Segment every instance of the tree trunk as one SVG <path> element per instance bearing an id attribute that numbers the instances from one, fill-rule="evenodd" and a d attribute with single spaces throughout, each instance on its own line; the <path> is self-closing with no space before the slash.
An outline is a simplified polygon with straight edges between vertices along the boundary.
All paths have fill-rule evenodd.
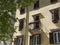
<path id="1" fill-rule="evenodd" d="M 28 45 L 28 36 L 29 24 L 28 26 L 29 20 L 29 6 L 27 6 L 26 9 L 26 17 L 25 24 L 26 22 L 25 26 L 25 30 L 24 39 L 24 45 Z"/>

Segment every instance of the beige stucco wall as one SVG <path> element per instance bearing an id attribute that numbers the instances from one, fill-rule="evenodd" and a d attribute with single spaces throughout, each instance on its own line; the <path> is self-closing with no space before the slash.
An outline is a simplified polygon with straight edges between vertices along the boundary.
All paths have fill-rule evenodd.
<path id="1" fill-rule="evenodd" d="M 50 4 L 50 0 L 40 0 L 40 8 L 43 7 L 48 6 Z"/>
<path id="2" fill-rule="evenodd" d="M 51 45 L 49 44 L 49 33 L 51 31 L 51 29 L 56 29 L 56 28 L 60 28 L 60 23 L 55 24 L 52 22 L 52 17 L 51 17 L 51 14 L 49 10 L 54 9 L 60 7 L 60 2 L 59 3 L 53 4 L 52 5 L 49 5 L 50 3 L 49 0 L 41 0 L 40 6 L 44 8 L 41 8 L 37 10 L 33 10 L 29 12 L 29 22 L 33 22 L 33 18 L 32 15 L 35 15 L 35 14 L 41 13 L 44 18 L 39 19 L 41 20 L 41 25 L 42 25 L 42 28 L 41 29 L 42 29 L 41 36 L 42 38 L 41 38 L 41 45 Z M 15 23 L 15 27 L 17 27 L 16 30 L 17 33 L 14 33 L 14 38 L 16 38 L 16 36 L 19 36 L 22 35 L 22 32 L 17 30 L 19 30 L 19 21 L 18 20 L 26 17 L 26 13 L 22 15 L 20 13 L 18 8 L 16 12 L 16 17 L 15 18 L 18 18 L 17 22 Z M 29 37 L 30 37 L 30 35 L 33 35 L 29 32 L 29 34 L 28 33 L 29 37 L 28 37 L 28 41 L 29 41 Z M 28 43 L 28 45 L 30 44 Z M 46 6 L 44 7 L 44 6 Z M 58 25 L 56 26 L 56 25 Z M 48 5 L 48 6 L 47 5 Z M 59 14 L 60 14 L 60 13 Z"/>
<path id="3" fill-rule="evenodd" d="M 57 1 L 60 2 L 60 0 Z"/>
<path id="4" fill-rule="evenodd" d="M 41 45 L 50 45 L 49 42 L 49 37 L 45 34 L 49 34 L 50 33 L 46 33 L 42 31 L 41 34 Z"/>

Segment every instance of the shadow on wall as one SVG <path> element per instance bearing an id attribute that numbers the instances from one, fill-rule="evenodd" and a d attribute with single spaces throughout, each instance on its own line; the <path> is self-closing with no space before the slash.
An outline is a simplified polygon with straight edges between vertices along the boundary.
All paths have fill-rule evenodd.
<path id="1" fill-rule="evenodd" d="M 55 23 L 57 27 L 59 27 L 60 29 L 60 21 L 57 23 Z"/>
<path id="2" fill-rule="evenodd" d="M 49 37 L 47 37 L 48 33 L 46 36 L 46 34 L 42 29 L 41 36 L 41 45 L 50 45 L 49 42 Z"/>

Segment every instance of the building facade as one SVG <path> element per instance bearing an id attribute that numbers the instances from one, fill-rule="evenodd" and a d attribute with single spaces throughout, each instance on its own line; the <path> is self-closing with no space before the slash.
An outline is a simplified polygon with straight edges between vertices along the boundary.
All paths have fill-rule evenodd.
<path id="1" fill-rule="evenodd" d="M 28 40 L 27 45 L 60 45 L 60 0 L 37 0 L 35 4 L 34 2 L 29 8 L 29 21 L 28 25 L 29 25 L 28 35 L 28 39 L 26 40 Z M 18 18 L 17 22 L 15 23 L 14 27 L 18 27 L 16 29 L 16 33 L 14 33 L 14 37 L 13 35 L 14 41 L 12 45 L 24 45 L 24 34 L 25 30 L 24 32 L 25 28 L 25 24 L 26 14 L 26 8 L 22 8 L 22 7 L 19 9 L 17 9 L 15 18 Z"/>

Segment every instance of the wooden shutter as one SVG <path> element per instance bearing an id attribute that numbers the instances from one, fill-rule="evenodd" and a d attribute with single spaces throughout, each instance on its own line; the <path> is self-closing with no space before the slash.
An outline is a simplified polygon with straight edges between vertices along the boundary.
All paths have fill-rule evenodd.
<path id="1" fill-rule="evenodd" d="M 22 44 L 20 45 L 23 45 L 23 35 L 22 38 Z"/>
<path id="2" fill-rule="evenodd" d="M 33 45 L 33 36 L 30 36 L 30 45 Z"/>
<path id="3" fill-rule="evenodd" d="M 18 41 L 18 39 L 16 38 L 14 38 L 14 45 L 17 45 Z"/>
<path id="4" fill-rule="evenodd" d="M 40 45 L 41 43 L 41 35 L 39 33 L 38 40 L 38 44 Z"/>
<path id="5" fill-rule="evenodd" d="M 53 33 L 49 33 L 49 38 L 50 44 L 54 44 L 53 35 Z"/>

